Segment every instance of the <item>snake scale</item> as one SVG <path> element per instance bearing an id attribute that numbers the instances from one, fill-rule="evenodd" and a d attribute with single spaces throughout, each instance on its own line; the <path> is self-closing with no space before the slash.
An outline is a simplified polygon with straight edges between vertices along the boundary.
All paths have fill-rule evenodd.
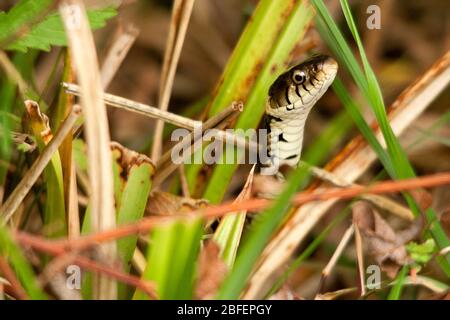
<path id="1" fill-rule="evenodd" d="M 333 58 L 323 55 L 316 55 L 290 69 L 279 76 L 272 85 L 269 90 L 269 96 L 266 104 L 265 125 L 268 131 L 267 138 L 267 160 L 261 164 L 261 173 L 271 175 L 275 175 L 282 177 L 278 169 L 284 166 L 294 167 L 298 164 L 301 155 L 305 122 L 311 109 L 327 90 L 332 83 L 336 75 L 338 68 L 338 64 Z"/>

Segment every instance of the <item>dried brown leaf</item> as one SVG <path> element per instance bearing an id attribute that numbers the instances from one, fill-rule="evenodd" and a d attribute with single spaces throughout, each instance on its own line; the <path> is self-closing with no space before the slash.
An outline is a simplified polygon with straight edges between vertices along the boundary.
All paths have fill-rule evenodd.
<path id="1" fill-rule="evenodd" d="M 111 142 L 110 145 L 113 153 L 118 154 L 115 158 L 119 165 L 122 170 L 121 172 L 121 176 L 126 179 L 129 172 L 133 166 L 138 166 L 143 163 L 147 163 L 150 164 L 154 172 L 155 166 L 151 159 L 147 156 L 127 148 L 116 142 Z"/>
<path id="2" fill-rule="evenodd" d="M 405 248 L 404 244 L 418 235 L 421 229 L 421 221 L 417 220 L 412 223 L 407 228 L 400 231 L 395 231 L 381 215 L 366 202 L 360 201 L 353 206 L 353 221 L 357 227 L 361 230 L 368 252 L 380 266 L 383 271 L 391 278 L 395 277 L 400 268 L 411 261 Z"/>
<path id="3" fill-rule="evenodd" d="M 449 236 L 450 238 L 450 207 L 448 207 L 442 214 L 440 220 L 441 223 L 448 237 Z"/>
<path id="4" fill-rule="evenodd" d="M 38 141 L 42 141 L 44 145 L 47 144 L 53 138 L 49 123 L 49 118 L 43 113 L 41 111 L 38 103 L 34 101 L 30 100 L 26 100 L 24 103 L 26 112 L 24 114 L 24 122 L 25 126 L 29 127 L 34 135 Z"/>
<path id="5" fill-rule="evenodd" d="M 149 198 L 148 205 L 146 210 L 147 214 L 154 215 L 170 215 L 190 212 L 190 211 L 205 207 L 207 205 L 207 201 L 202 199 L 196 199 L 183 197 L 172 194 L 167 192 L 157 191 L 152 191 Z"/>

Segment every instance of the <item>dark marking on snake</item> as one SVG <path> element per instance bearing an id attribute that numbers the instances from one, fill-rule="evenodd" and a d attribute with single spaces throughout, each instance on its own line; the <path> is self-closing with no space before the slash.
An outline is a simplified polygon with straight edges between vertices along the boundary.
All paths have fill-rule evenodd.
<path id="1" fill-rule="evenodd" d="M 280 135 L 279 133 L 278 140 L 284 142 L 288 142 L 284 137 L 282 132 Z"/>
<path id="2" fill-rule="evenodd" d="M 306 88 L 305 84 L 302 84 L 303 89 L 309 93 L 311 92 Z"/>
<path id="3" fill-rule="evenodd" d="M 291 155 L 285 158 L 285 160 L 289 160 L 294 159 L 298 156 L 298 154 L 295 154 Z"/>
<path id="4" fill-rule="evenodd" d="M 304 104 L 303 99 L 301 95 L 299 90 L 299 86 L 296 86 L 295 89 L 295 91 L 297 95 L 300 99 L 302 103 L 303 106 Z"/>
<path id="5" fill-rule="evenodd" d="M 281 118 L 270 115 L 268 115 L 269 122 L 280 122 L 284 120 L 282 119 Z"/>
<path id="6" fill-rule="evenodd" d="M 286 87 L 285 92 L 285 98 L 289 105 L 291 104 L 291 102 L 289 98 L 289 87 Z"/>

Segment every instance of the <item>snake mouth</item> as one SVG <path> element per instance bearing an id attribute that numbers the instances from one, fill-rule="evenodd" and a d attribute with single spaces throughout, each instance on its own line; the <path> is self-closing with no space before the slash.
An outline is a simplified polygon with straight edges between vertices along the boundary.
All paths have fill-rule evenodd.
<path id="1" fill-rule="evenodd" d="M 322 64 L 322 69 L 325 74 L 329 76 L 331 75 L 334 79 L 334 76 L 337 72 L 338 68 L 338 64 L 337 61 L 332 58 L 328 56 L 324 56 L 324 58 Z"/>

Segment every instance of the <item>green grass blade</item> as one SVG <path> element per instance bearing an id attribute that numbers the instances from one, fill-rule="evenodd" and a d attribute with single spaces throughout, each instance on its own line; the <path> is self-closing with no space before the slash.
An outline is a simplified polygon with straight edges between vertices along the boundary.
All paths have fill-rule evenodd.
<path id="1" fill-rule="evenodd" d="M 393 287 L 389 293 L 387 299 L 390 300 L 399 300 L 401 296 L 402 289 L 409 269 L 407 266 L 403 266 L 403 267 L 397 276 Z"/>
<path id="2" fill-rule="evenodd" d="M 44 222 L 48 236 L 53 237 L 59 237 L 65 235 L 67 232 L 67 226 L 65 213 L 64 192 L 62 171 L 62 167 L 59 152 L 57 150 L 53 155 L 49 163 L 44 170 L 43 174 L 46 187 L 46 196 L 44 214 Z M 42 133 L 51 129 L 45 119 L 45 115 L 42 116 L 38 105 L 36 103 L 36 107 L 31 107 L 29 110 L 27 119 L 29 120 L 29 125 L 38 145 L 39 152 L 42 152 L 48 143 Z"/>
<path id="3" fill-rule="evenodd" d="M 11 79 L 7 77 L 1 80 L 0 89 L 0 134 L 2 135 L 2 139 L 0 139 L 0 187 L 4 184 L 13 147 L 9 133 L 12 130 L 20 130 L 19 128 L 23 110 L 23 103 L 16 100 L 16 96 L 17 84 Z M 17 70 L 22 76 L 28 80 L 30 79 L 36 54 L 33 51 L 27 54 L 19 53 L 14 54 L 12 61 Z M 15 116 L 19 116 L 19 120 L 13 123 Z"/>
<path id="4" fill-rule="evenodd" d="M 273 233 L 280 224 L 287 213 L 290 206 L 289 201 L 298 189 L 302 182 L 308 175 L 307 168 L 299 166 L 289 177 L 285 188 L 272 206 L 257 216 L 254 221 L 251 229 L 244 240 L 237 257 L 234 267 L 229 275 L 223 283 L 218 295 L 218 299 L 237 299 L 245 285 L 253 267 Z"/>
<path id="5" fill-rule="evenodd" d="M 37 279 L 31 266 L 23 254 L 19 246 L 14 241 L 8 229 L 3 224 L 3 222 L 0 218 L 0 255 L 6 258 L 7 260 L 12 266 L 17 275 L 17 276 L 29 298 L 35 300 L 40 300 L 47 299 L 47 295 L 45 293 L 38 285 Z"/>
<path id="6" fill-rule="evenodd" d="M 365 51 L 348 4 L 347 0 L 341 0 L 341 5 L 350 30 L 357 44 L 365 72 L 369 98 L 376 117 L 386 142 L 388 151 L 399 178 L 410 178 L 415 176 L 414 171 L 407 158 L 406 154 L 395 136 L 387 118 L 384 102 L 379 84 L 367 58 Z"/>
<path id="7" fill-rule="evenodd" d="M 331 153 L 337 145 L 342 141 L 344 137 L 353 125 L 351 118 L 346 111 L 342 111 L 333 118 L 317 137 L 314 138 L 314 142 L 310 146 L 306 148 L 302 156 L 303 161 L 312 165 L 319 166 L 323 164 L 329 154 L 324 154 L 321 150 L 329 150 Z"/>
<path id="8" fill-rule="evenodd" d="M 221 257 L 226 264 L 231 269 L 234 263 L 244 227 L 247 211 L 244 210 L 234 214 L 226 216 L 222 219 L 214 233 L 213 240 L 218 244 L 221 249 Z M 251 191 L 255 167 L 253 167 L 248 176 L 245 184 L 239 195 L 234 202 L 240 202 L 247 199 L 251 196 Z"/>
<path id="9" fill-rule="evenodd" d="M 320 18 L 316 22 L 319 32 L 330 48 L 350 73 L 358 86 L 369 103 L 373 110 L 387 145 L 387 152 L 381 150 L 379 143 L 375 142 L 373 135 L 367 130 L 368 124 L 362 133 L 374 149 L 389 174 L 393 178 L 409 178 L 415 176 L 414 171 L 398 141 L 394 134 L 387 118 L 383 99 L 379 85 L 375 75 L 369 64 L 352 16 L 347 1 L 342 0 L 341 3 L 346 20 L 358 46 L 359 51 L 364 69 L 363 73 L 344 38 L 322 1 L 312 0 L 313 5 L 317 11 Z M 436 213 L 431 209 L 426 215 L 433 223 L 429 225 L 431 233 L 439 245 L 445 247 L 450 245 L 450 241 L 446 236 L 440 224 L 436 219 Z M 404 194 L 406 200 L 411 209 L 416 216 L 420 213 L 417 205 L 410 195 Z M 350 115 L 355 119 L 360 118 L 356 124 L 362 128 L 362 116 L 358 116 L 358 111 L 352 106 L 353 114 Z M 446 262 L 441 265 L 447 274 L 450 270 L 450 253 L 446 258 Z M 334 87 L 339 86 L 339 82 L 335 81 Z M 335 93 L 339 94 L 343 86 Z"/>
<path id="10" fill-rule="evenodd" d="M 333 52 L 341 65 L 345 66 L 353 77 L 355 82 L 364 94 L 367 92 L 367 86 L 364 74 L 361 69 L 356 59 L 338 27 L 331 16 L 322 0 L 311 0 L 311 3 L 314 7 L 317 13 L 315 21 L 316 26 L 322 38 L 327 44 Z"/>
<path id="11" fill-rule="evenodd" d="M 347 90 L 339 78 L 338 76 L 333 83 L 332 87 L 337 96 L 363 136 L 375 151 L 386 170 L 390 175 L 395 175 L 395 172 L 388 155 L 379 142 L 375 136 L 372 130 L 366 121 L 363 117 L 356 103 L 352 98 Z"/>
<path id="12" fill-rule="evenodd" d="M 203 221 L 198 218 L 194 219 L 174 221 L 156 227 L 152 230 L 147 257 L 147 265 L 143 275 L 143 279 L 156 282 L 158 295 L 160 299 L 193 299 L 193 288 L 197 259 L 201 241 Z M 134 299 L 149 299 L 146 295 L 138 290 L 135 294 Z"/>
<path id="13" fill-rule="evenodd" d="M 217 229 L 214 234 L 213 238 L 222 249 L 221 256 L 223 260 L 230 269 L 234 264 L 242 233 L 245 221 L 246 216 L 246 212 L 240 212 L 235 214 L 225 217 L 220 223 Z"/>
<path id="14" fill-rule="evenodd" d="M 154 172 L 154 167 L 150 162 L 142 161 L 134 164 L 129 171 L 127 181 L 122 194 L 120 205 L 118 208 L 117 220 L 117 224 L 121 225 L 138 221 L 140 219 L 144 216 L 145 209 L 151 186 L 151 178 Z M 118 240 L 118 255 L 122 262 L 124 271 L 130 272 L 130 263 L 137 243 L 138 235 L 134 235 L 120 239 Z M 118 287 L 120 291 L 124 290 L 122 285 Z M 120 296 L 123 297 L 125 293 L 121 293 Z"/>

